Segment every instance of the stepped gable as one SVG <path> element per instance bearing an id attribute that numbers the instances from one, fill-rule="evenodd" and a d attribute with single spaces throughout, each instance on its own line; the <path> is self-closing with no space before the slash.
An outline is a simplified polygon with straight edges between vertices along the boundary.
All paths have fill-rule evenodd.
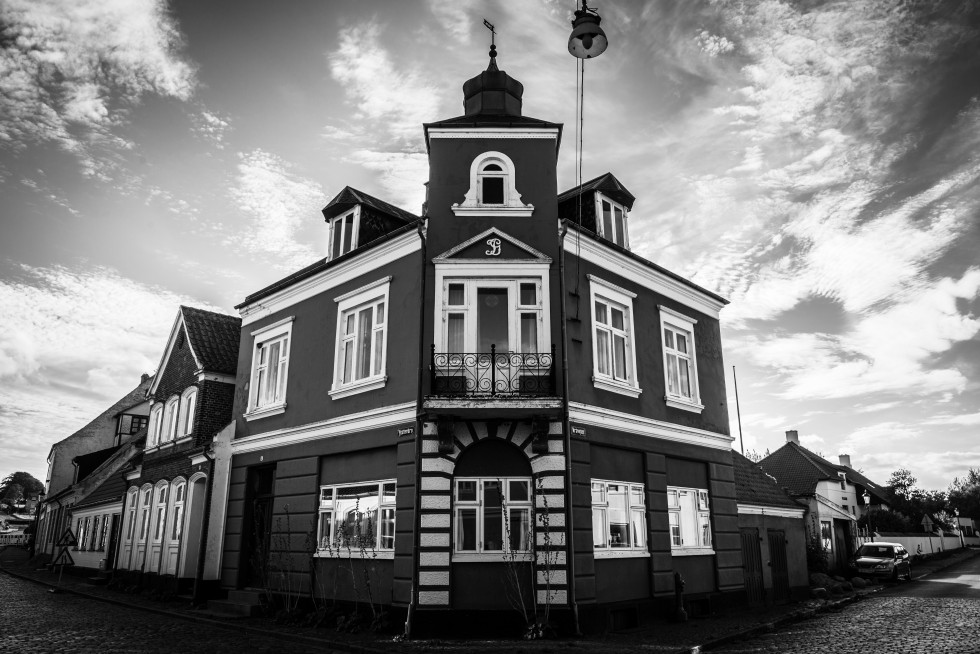
<path id="1" fill-rule="evenodd" d="M 203 370 L 232 375 L 237 373 L 238 349 L 241 332 L 241 318 L 186 306 L 180 306 L 187 335 L 198 363 Z"/>
<path id="2" fill-rule="evenodd" d="M 758 465 L 739 453 L 732 451 L 734 471 L 736 496 L 737 502 L 744 504 L 779 507 L 799 509 L 804 507 L 787 495 L 776 481 L 762 470 Z"/>

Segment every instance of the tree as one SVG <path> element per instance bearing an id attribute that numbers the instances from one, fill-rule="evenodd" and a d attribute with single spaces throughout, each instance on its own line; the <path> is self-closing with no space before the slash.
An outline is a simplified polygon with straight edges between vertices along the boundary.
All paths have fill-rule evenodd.
<path id="1" fill-rule="evenodd" d="M 952 521 L 952 514 L 946 491 L 926 491 L 915 486 L 917 480 L 908 469 L 902 468 L 893 472 L 888 481 L 888 486 L 893 495 L 892 508 L 907 518 L 915 531 L 920 530 L 920 522 L 925 515 L 929 515 L 935 526 L 946 530 L 950 529 Z M 878 529 L 878 524 L 876 519 L 874 528 Z"/>
<path id="2" fill-rule="evenodd" d="M 750 449 L 745 453 L 745 457 L 751 461 L 757 463 L 771 454 L 767 447 L 765 454 L 763 454 L 755 450 Z"/>
<path id="3" fill-rule="evenodd" d="M 0 484 L 0 498 L 8 499 L 14 501 L 35 496 L 44 491 L 44 484 L 27 472 L 19 471 L 9 474 Z"/>
<path id="4" fill-rule="evenodd" d="M 980 469 L 970 468 L 965 479 L 954 478 L 948 489 L 948 499 L 950 507 L 958 510 L 961 517 L 968 517 L 980 520 Z"/>
<path id="5" fill-rule="evenodd" d="M 900 468 L 892 473 L 888 480 L 887 485 L 895 496 L 905 500 L 909 500 L 914 490 L 917 480 L 908 469 Z"/>

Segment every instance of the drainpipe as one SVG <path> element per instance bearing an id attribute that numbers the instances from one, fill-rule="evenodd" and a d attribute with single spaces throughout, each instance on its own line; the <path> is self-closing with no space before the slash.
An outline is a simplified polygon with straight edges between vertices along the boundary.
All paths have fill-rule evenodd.
<path id="1" fill-rule="evenodd" d="M 566 303 L 564 239 L 567 233 L 567 221 L 563 221 L 559 235 L 559 280 L 562 351 L 562 417 L 565 440 L 565 481 L 567 498 L 566 509 L 568 517 L 566 521 L 566 541 L 568 545 L 567 565 L 569 578 L 568 583 L 569 601 L 572 608 L 575 635 L 581 635 L 578 608 L 575 591 L 575 550 L 572 525 L 573 509 L 571 505 L 572 491 L 571 480 L 571 436 L 569 404 L 567 316 Z"/>
<path id="2" fill-rule="evenodd" d="M 426 237 L 423 228 L 424 223 L 421 219 L 417 224 L 417 232 L 421 242 L 421 255 L 420 308 L 418 326 L 418 358 L 415 433 L 415 504 L 413 532 L 414 544 L 411 589 L 411 596 L 404 627 L 404 636 L 411 639 L 413 618 L 418 604 L 420 529 L 421 484 L 422 417 L 423 397 L 423 379 L 425 363 L 424 329 L 427 259 Z"/>
<path id="3" fill-rule="evenodd" d="M 206 445 L 202 453 L 209 462 L 209 469 L 208 476 L 205 482 L 205 498 L 203 510 L 201 533 L 201 539 L 195 573 L 192 595 L 194 604 L 199 603 L 203 592 L 203 577 L 206 558 L 210 514 L 212 498 L 213 481 L 215 466 L 215 460 Z M 189 486 L 185 491 L 185 521 L 186 521 L 188 498 Z"/>

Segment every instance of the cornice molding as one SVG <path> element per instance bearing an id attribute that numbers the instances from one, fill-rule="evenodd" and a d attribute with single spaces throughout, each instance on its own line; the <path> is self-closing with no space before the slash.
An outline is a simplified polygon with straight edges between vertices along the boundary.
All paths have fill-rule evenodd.
<path id="1" fill-rule="evenodd" d="M 651 419 L 638 415 L 615 411 L 607 408 L 569 401 L 569 421 L 585 425 L 608 428 L 660 439 L 716 449 L 730 449 L 733 437 L 719 433 Z"/>

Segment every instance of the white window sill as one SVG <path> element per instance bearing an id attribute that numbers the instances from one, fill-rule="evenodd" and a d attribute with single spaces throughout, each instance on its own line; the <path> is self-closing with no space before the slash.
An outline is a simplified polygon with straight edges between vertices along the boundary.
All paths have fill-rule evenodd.
<path id="1" fill-rule="evenodd" d="M 592 380 L 596 388 L 609 391 L 636 398 L 642 393 L 642 389 L 628 383 L 596 375 L 593 375 Z"/>
<path id="2" fill-rule="evenodd" d="M 514 553 L 499 552 L 487 552 L 477 553 L 473 552 L 465 553 L 454 553 L 452 556 L 452 563 L 484 562 L 506 563 L 513 559 L 517 561 L 526 562 L 532 561 L 532 553 L 529 551 Z"/>
<path id="3" fill-rule="evenodd" d="M 243 418 L 247 421 L 263 418 L 269 416 L 281 414 L 285 412 L 287 404 L 283 403 L 274 404 L 251 410 L 243 415 Z"/>
<path id="4" fill-rule="evenodd" d="M 649 558 L 650 554 L 647 550 L 624 549 L 594 549 L 594 558 L 599 559 L 639 558 Z"/>
<path id="5" fill-rule="evenodd" d="M 156 445 L 149 447 L 144 450 L 144 454 L 149 454 L 157 451 L 160 447 L 159 445 Z"/>
<path id="6" fill-rule="evenodd" d="M 192 441 L 192 435 L 185 435 L 187 436 L 183 436 L 175 441 L 174 440 L 174 445 L 177 445 Z"/>
<path id="7" fill-rule="evenodd" d="M 166 442 L 161 444 L 156 447 L 161 450 L 164 449 L 170 448 L 174 446 L 174 442 L 172 441 L 168 441 Z"/>
<path id="8" fill-rule="evenodd" d="M 362 550 L 358 548 L 351 548 L 350 553 L 345 546 L 331 550 L 323 549 L 318 549 L 313 556 L 319 558 L 348 559 L 367 559 L 390 560 L 394 559 L 394 550 L 372 550 L 370 549 Z"/>
<path id="9" fill-rule="evenodd" d="M 530 205 L 509 207 L 500 205 L 485 205 L 465 206 L 455 205 L 451 208 L 455 216 L 485 216 L 508 217 L 531 217 L 533 214 L 534 207 Z"/>
<path id="10" fill-rule="evenodd" d="M 382 376 L 370 377 L 340 386 L 335 386 L 328 391 L 328 395 L 333 399 L 338 399 L 360 393 L 378 389 L 386 386 L 387 376 Z"/>
<path id="11" fill-rule="evenodd" d="M 682 397 L 674 396 L 665 396 L 665 401 L 667 406 L 700 414 L 705 406 L 699 403 Z"/>
<path id="12" fill-rule="evenodd" d="M 673 547 L 671 551 L 672 556 L 691 556 L 710 555 L 714 555 L 715 551 L 710 547 L 693 547 L 679 548 Z"/>

